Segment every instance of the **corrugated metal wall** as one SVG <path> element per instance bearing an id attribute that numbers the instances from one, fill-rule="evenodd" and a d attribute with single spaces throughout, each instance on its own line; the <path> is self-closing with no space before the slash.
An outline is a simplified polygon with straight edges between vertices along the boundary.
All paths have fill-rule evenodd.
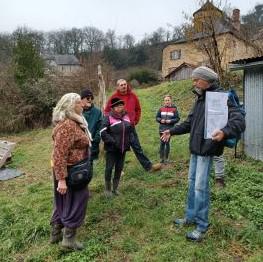
<path id="1" fill-rule="evenodd" d="M 263 160 L 263 67 L 252 69 L 245 69 L 245 99 L 246 121 L 246 130 L 244 134 L 244 145 L 245 153 L 249 156 L 255 159 L 259 160 Z"/>

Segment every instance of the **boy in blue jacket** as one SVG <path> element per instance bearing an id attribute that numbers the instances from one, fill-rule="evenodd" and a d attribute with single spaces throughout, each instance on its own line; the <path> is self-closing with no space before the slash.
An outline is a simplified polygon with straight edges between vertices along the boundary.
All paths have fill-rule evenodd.
<path id="1" fill-rule="evenodd" d="M 178 111 L 176 106 L 172 104 L 172 97 L 169 95 L 165 95 L 163 105 L 158 111 L 156 116 L 156 120 L 159 124 L 160 122 L 159 128 L 160 138 L 162 135 L 164 130 L 166 130 L 172 128 L 180 119 Z M 160 139 L 160 155 L 161 163 L 167 163 L 170 151 L 170 138 L 169 140 L 164 142 L 164 141 Z"/>

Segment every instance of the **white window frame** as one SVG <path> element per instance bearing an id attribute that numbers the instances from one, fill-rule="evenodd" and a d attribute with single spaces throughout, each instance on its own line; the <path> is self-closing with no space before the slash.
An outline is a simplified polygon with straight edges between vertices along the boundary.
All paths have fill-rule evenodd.
<path id="1" fill-rule="evenodd" d="M 174 50 L 170 52 L 170 59 L 172 60 L 176 60 L 181 59 L 181 49 L 177 50 Z"/>

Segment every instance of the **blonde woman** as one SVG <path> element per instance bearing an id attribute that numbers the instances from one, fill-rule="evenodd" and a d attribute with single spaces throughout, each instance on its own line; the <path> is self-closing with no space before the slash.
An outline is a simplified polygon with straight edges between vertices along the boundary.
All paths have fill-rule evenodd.
<path id="1" fill-rule="evenodd" d="M 77 228 L 79 228 L 83 222 L 85 217 L 88 198 L 89 195 L 87 187 L 79 190 L 73 190 L 68 187 L 66 182 L 67 172 L 67 167 L 80 161 L 87 157 L 90 145 L 91 145 L 91 138 L 86 121 L 82 115 L 82 105 L 81 98 L 78 94 L 72 93 L 67 93 L 59 101 L 53 111 L 53 120 L 54 127 L 52 136 L 53 140 L 53 149 L 52 158 L 54 178 L 54 208 L 51 223 L 52 229 L 50 243 L 57 243 L 62 239 L 61 247 L 77 250 L 83 249 L 83 245 L 75 240 Z"/>

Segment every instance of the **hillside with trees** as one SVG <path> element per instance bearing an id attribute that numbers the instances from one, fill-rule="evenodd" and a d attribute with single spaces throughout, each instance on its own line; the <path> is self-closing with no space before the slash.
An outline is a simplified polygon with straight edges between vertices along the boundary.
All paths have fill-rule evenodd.
<path id="1" fill-rule="evenodd" d="M 173 42 L 186 36 L 185 34 L 189 28 L 189 21 L 179 26 L 168 25 L 167 29 L 159 28 L 138 41 L 131 34 L 117 35 L 115 31 L 110 29 L 106 32 L 94 27 L 75 28 L 43 32 L 21 27 L 11 33 L 0 33 L 0 111 L 0 132 L 19 131 L 40 126 L 47 126 L 50 122 L 52 108 L 60 95 L 68 91 L 79 92 L 83 86 L 90 86 L 96 94 L 98 82 L 97 67 L 101 63 L 107 88 L 111 88 L 119 77 L 126 78 L 137 85 L 157 82 L 161 80 L 160 71 L 162 64 L 162 51 L 164 47 Z M 44 59 L 45 55 L 55 55 L 72 54 L 78 58 L 83 68 L 82 72 L 68 77 L 55 73 L 47 74 L 46 65 Z M 242 28 L 249 41 L 253 41 L 257 44 L 262 44 L 262 5 L 256 5 L 254 9 L 242 17 L 243 21 Z M 209 46 L 204 45 L 212 59 L 217 53 L 216 40 Z M 220 67 L 216 66 L 220 61 L 220 54 L 215 62 L 215 70 L 222 74 Z"/>

